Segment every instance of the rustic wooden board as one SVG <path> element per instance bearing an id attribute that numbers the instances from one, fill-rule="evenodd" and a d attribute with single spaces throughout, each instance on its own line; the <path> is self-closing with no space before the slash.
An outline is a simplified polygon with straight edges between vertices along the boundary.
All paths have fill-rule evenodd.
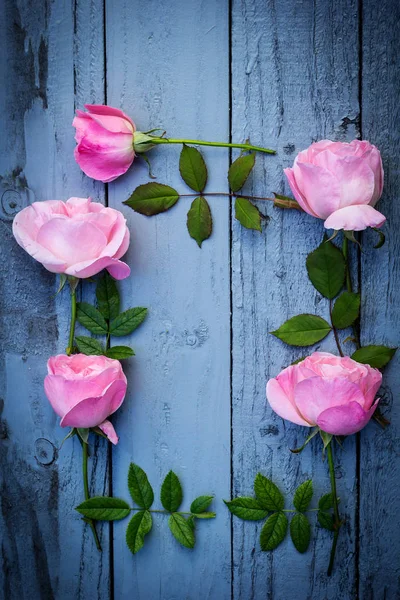
<path id="1" fill-rule="evenodd" d="M 329 137 L 342 140 L 352 139 L 359 133 L 352 123 L 358 119 L 358 19 L 357 2 L 341 1 L 332 5 L 327 2 L 251 2 L 234 0 L 232 19 L 232 137 L 245 139 L 251 134 L 252 141 L 278 150 L 278 157 L 257 157 L 257 170 L 248 193 L 270 196 L 272 191 L 290 193 L 282 169 L 291 165 L 297 152 L 305 148 L 313 141 Z M 269 203 L 260 203 L 259 207 L 268 218 L 262 234 L 245 231 L 233 220 L 232 269 L 233 342 L 233 493 L 245 495 L 251 492 L 254 476 L 258 470 L 270 477 L 287 493 L 309 477 L 314 478 L 318 495 L 329 491 L 327 465 L 321 462 L 321 442 L 315 439 L 300 456 L 288 452 L 303 443 L 307 431 L 283 422 L 273 414 L 265 400 L 265 382 L 294 360 L 307 354 L 307 349 L 291 349 L 269 334 L 291 316 L 305 311 L 327 316 L 327 303 L 314 289 L 308 280 L 305 265 L 306 254 L 320 243 L 323 233 L 322 223 L 304 214 L 274 209 Z M 233 583 L 234 598 L 244 598 L 284 600 L 291 598 L 354 598 L 356 583 L 355 545 L 356 469 L 355 438 L 346 440 L 343 451 L 336 455 L 341 510 L 347 518 L 338 547 L 338 567 L 330 579 L 326 576 L 331 534 L 314 526 L 312 549 L 305 555 L 297 554 L 288 538 L 273 554 L 262 554 L 258 546 L 261 526 L 233 519 L 234 572 Z M 317 348 L 337 353 L 333 339 L 329 336 Z"/>
<path id="2" fill-rule="evenodd" d="M 147 168 L 138 160 L 128 175 L 109 185 L 109 205 L 122 210 L 128 219 L 133 238 L 127 259 L 132 268 L 132 276 L 121 285 L 125 306 L 142 305 L 149 307 L 149 318 L 130 340 L 137 354 L 126 369 L 132 391 L 114 421 L 122 440 L 113 453 L 113 485 L 115 494 L 127 497 L 126 479 L 129 463 L 133 460 L 146 470 L 155 488 L 158 508 L 160 484 L 170 468 L 182 478 L 186 509 L 197 494 L 215 493 L 216 522 L 199 523 L 197 547 L 192 551 L 180 547 L 168 531 L 166 517 L 155 515 L 154 529 L 141 552 L 134 558 L 125 545 L 126 522 L 115 524 L 114 568 L 115 598 L 226 598 L 230 598 L 230 515 L 221 501 L 230 494 L 230 419 L 229 204 L 223 197 L 211 200 L 214 223 L 214 236 L 199 249 L 186 230 L 186 216 L 191 199 L 183 199 L 167 214 L 149 218 L 134 213 L 122 203 L 139 183 L 148 181 Z M 107 100 L 110 105 L 120 106 L 134 118 L 139 130 L 165 126 L 170 136 L 227 140 L 229 135 L 228 3 L 212 1 L 160 2 L 153 4 L 149 19 L 149 5 L 137 0 L 129 3 L 112 1 L 107 7 Z M 180 146 L 156 149 L 149 156 L 157 180 L 189 192 L 178 173 Z M 223 149 L 204 149 L 210 164 L 208 190 L 226 190 L 228 152 Z"/>
<path id="3" fill-rule="evenodd" d="M 399 200 L 400 178 L 399 170 L 400 150 L 399 124 L 400 60 L 399 40 L 400 30 L 400 5 L 387 0 L 378 3 L 371 0 L 365 0 L 363 4 L 362 21 L 363 25 L 362 118 L 362 136 L 376 144 L 381 149 L 385 171 L 384 195 L 377 207 L 388 217 L 383 230 L 387 237 L 386 243 L 379 251 L 372 248 L 377 236 L 368 231 L 363 237 L 362 272 L 363 305 L 362 310 L 362 340 L 364 344 L 376 342 L 395 347 L 399 345 L 399 314 L 398 299 L 400 291 L 399 264 L 399 235 L 400 209 Z M 360 494 L 360 535 L 359 539 L 360 555 L 360 580 L 359 593 L 362 600 L 374 600 L 393 599 L 400 597 L 400 583 L 399 570 L 400 558 L 399 491 L 400 471 L 399 448 L 400 444 L 399 357 L 398 353 L 385 371 L 382 392 L 382 411 L 392 423 L 386 431 L 370 426 L 361 433 Z"/>
<path id="4" fill-rule="evenodd" d="M 3 567 L 0 584 L 3 597 L 9 600 L 16 598 L 107 598 L 109 583 L 108 525 L 100 531 L 105 552 L 98 554 L 87 529 L 73 509 L 83 498 L 80 445 L 69 440 L 60 451 L 60 443 L 65 434 L 44 395 L 43 384 L 48 356 L 65 350 L 69 324 L 69 296 L 67 291 L 55 298 L 56 277 L 45 270 L 16 245 L 11 233 L 11 221 L 13 214 L 33 201 L 91 194 L 100 200 L 104 199 L 104 188 L 83 177 L 73 158 L 74 139 L 71 124 L 76 103 L 95 99 L 103 101 L 103 9 L 100 1 L 68 3 L 60 2 L 7 1 L 3 2 L 1 46 L 2 52 L 1 119 L 4 145 L 1 156 L 1 240 L 2 256 L 7 256 L 2 269 L 2 406 L 1 424 L 2 502 L 1 530 Z M 106 471 L 107 463 L 106 446 L 98 450 L 92 484 L 100 494 L 107 491 Z"/>

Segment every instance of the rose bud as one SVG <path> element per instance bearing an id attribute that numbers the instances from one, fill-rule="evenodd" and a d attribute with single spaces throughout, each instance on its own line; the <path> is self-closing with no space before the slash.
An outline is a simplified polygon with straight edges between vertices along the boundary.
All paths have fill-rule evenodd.
<path id="1" fill-rule="evenodd" d="M 103 356 L 89 356 L 82 354 L 68 355 L 59 355 L 51 357 L 47 362 L 48 374 L 44 381 L 45 393 L 54 410 L 61 418 L 61 427 L 84 428 L 99 427 L 114 445 L 119 441 L 112 423 L 106 419 L 120 407 L 125 397 L 127 386 L 127 381 L 120 362 Z"/>
<path id="2" fill-rule="evenodd" d="M 379 227 L 386 221 L 386 217 L 373 208 L 382 194 L 384 174 L 379 150 L 367 141 L 354 140 L 350 143 L 336 142 L 322 139 L 297 155 L 293 167 L 284 170 L 295 198 L 303 210 L 311 215 L 325 220 L 324 226 L 328 229 L 354 231 L 364 230 L 368 227 Z"/>
<path id="3" fill-rule="evenodd" d="M 380 371 L 365 364 L 360 364 L 348 357 L 338 357 L 329 353 L 315 352 L 309 357 L 295 365 L 287 367 L 275 378 L 269 380 L 267 384 L 267 399 L 272 409 L 281 417 L 296 424 L 308 427 L 318 426 L 324 432 L 335 435 L 348 435 L 360 431 L 370 420 L 377 406 L 379 399 L 373 401 L 383 379 Z"/>
<path id="4" fill-rule="evenodd" d="M 76 130 L 75 138 L 77 143 L 74 153 L 76 161 L 84 173 L 90 177 L 105 183 L 112 181 L 127 171 L 133 162 L 135 155 L 133 144 L 133 135 L 135 131 L 135 125 L 131 119 L 119 109 L 101 105 L 88 105 L 84 105 L 88 112 L 77 110 L 77 114 L 72 123 Z"/>
<path id="5" fill-rule="evenodd" d="M 54 273 L 61 273 L 78 278 L 89 278 L 106 268 L 115 279 L 124 279 L 130 275 L 130 267 L 119 259 L 125 254 L 129 246 L 130 236 L 125 219 L 121 212 L 84 198 L 71 198 L 65 202 L 56 200 L 36 202 L 19 212 L 13 220 L 13 233 L 19 245 L 48 270 Z"/>

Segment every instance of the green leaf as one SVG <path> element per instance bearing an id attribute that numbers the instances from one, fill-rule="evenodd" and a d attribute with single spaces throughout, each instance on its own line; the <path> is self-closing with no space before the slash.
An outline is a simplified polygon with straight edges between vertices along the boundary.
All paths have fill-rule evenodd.
<path id="1" fill-rule="evenodd" d="M 270 480 L 260 473 L 257 473 L 254 483 L 254 488 L 255 494 L 259 503 L 262 508 L 268 511 L 276 510 L 279 511 L 284 508 L 284 497 L 276 485 Z"/>
<path id="2" fill-rule="evenodd" d="M 179 479 L 175 473 L 171 469 L 165 478 L 161 488 L 161 501 L 164 509 L 170 512 L 176 512 L 179 508 L 181 504 L 183 496 L 182 489 Z"/>
<path id="3" fill-rule="evenodd" d="M 359 315 L 361 298 L 359 293 L 352 293 L 345 291 L 336 299 L 332 312 L 332 321 L 334 326 L 338 329 L 344 329 L 352 325 Z"/>
<path id="4" fill-rule="evenodd" d="M 192 515 L 187 518 L 187 522 L 190 528 L 194 531 L 195 531 L 195 517 Z"/>
<path id="5" fill-rule="evenodd" d="M 193 549 L 195 543 L 195 538 L 194 529 L 192 525 L 181 515 L 177 513 L 172 513 L 168 521 L 168 524 L 171 531 L 176 540 L 182 545 L 187 548 Z"/>
<path id="6" fill-rule="evenodd" d="M 311 527 L 309 521 L 305 515 L 301 513 L 296 513 L 293 517 L 290 524 L 290 532 L 291 538 L 296 549 L 301 553 L 306 552 L 308 548 L 310 543 L 311 533 Z"/>
<path id="7" fill-rule="evenodd" d="M 235 217 L 241 224 L 243 226 L 249 229 L 257 230 L 261 232 L 262 231 L 261 224 L 261 214 L 257 207 L 251 203 L 247 198 L 237 197 L 235 201 Z"/>
<path id="8" fill-rule="evenodd" d="M 235 192 L 241 189 L 244 185 L 254 166 L 255 162 L 255 154 L 246 154 L 238 157 L 231 165 L 229 169 L 228 176 L 229 185 L 231 190 Z"/>
<path id="9" fill-rule="evenodd" d="M 192 189 L 197 192 L 202 192 L 206 186 L 207 180 L 207 170 L 205 162 L 200 151 L 193 147 L 184 144 L 180 155 L 179 166 L 179 170 L 183 180 Z"/>
<path id="10" fill-rule="evenodd" d="M 326 529 L 330 531 L 334 531 L 334 523 L 333 516 L 331 513 L 323 511 L 319 511 L 318 514 L 318 521 L 322 528 Z"/>
<path id="11" fill-rule="evenodd" d="M 97 340 L 93 338 L 85 336 L 77 336 L 75 340 L 76 345 L 80 353 L 87 355 L 104 355 L 104 349 L 101 343 Z"/>
<path id="12" fill-rule="evenodd" d="M 270 333 L 289 345 L 298 346 L 310 346 L 320 341 L 326 337 L 331 330 L 331 327 L 328 322 L 319 316 L 308 314 L 301 314 L 291 318 L 284 323 L 276 330 Z"/>
<path id="13" fill-rule="evenodd" d="M 127 310 L 122 313 L 112 320 L 110 324 L 110 334 L 116 337 L 120 337 L 128 335 L 134 331 L 144 320 L 146 317 L 148 312 L 147 308 L 140 307 L 136 307 Z"/>
<path id="14" fill-rule="evenodd" d="M 77 433 L 82 442 L 86 444 L 88 443 L 89 434 L 90 430 L 89 428 L 77 428 Z"/>
<path id="15" fill-rule="evenodd" d="M 102 314 L 93 306 L 85 302 L 78 302 L 77 305 L 77 318 L 80 324 L 82 325 L 92 333 L 96 335 L 103 335 L 107 334 L 107 324 Z"/>
<path id="16" fill-rule="evenodd" d="M 152 216 L 166 211 L 176 204 L 179 198 L 178 192 L 170 186 L 154 182 L 150 182 L 136 188 L 128 200 L 122 203 L 130 207 L 138 213 L 148 216 Z"/>
<path id="17" fill-rule="evenodd" d="M 196 514 L 205 512 L 210 505 L 213 499 L 213 496 L 209 495 L 203 495 L 198 497 L 191 503 L 190 512 Z"/>
<path id="18" fill-rule="evenodd" d="M 326 511 L 332 508 L 333 508 L 333 497 L 332 493 L 327 493 L 320 498 L 318 504 L 318 508 L 321 510 Z"/>
<path id="19" fill-rule="evenodd" d="M 192 203 L 187 215 L 187 228 L 190 235 L 195 240 L 200 248 L 203 241 L 209 238 L 212 232 L 212 218 L 210 208 L 208 203 L 204 197 L 197 197 Z"/>
<path id="20" fill-rule="evenodd" d="M 135 353 L 132 348 L 131 348 L 127 346 L 113 346 L 106 351 L 106 356 L 113 359 L 122 360 L 131 357 L 135 355 Z"/>
<path id="21" fill-rule="evenodd" d="M 239 497 L 229 501 L 224 501 L 231 513 L 240 518 L 244 520 L 250 520 L 255 521 L 266 518 L 269 511 L 263 508 L 258 500 L 254 498 L 250 497 Z"/>
<path id="22" fill-rule="evenodd" d="M 128 525 L 126 533 L 126 541 L 129 548 L 134 555 L 143 547 L 145 535 L 151 531 L 152 527 L 152 515 L 146 510 L 144 511 L 139 511 L 133 516 Z"/>
<path id="23" fill-rule="evenodd" d="M 120 308 L 120 297 L 115 281 L 107 271 L 105 271 L 103 276 L 98 280 L 96 288 L 96 296 L 99 310 L 106 320 L 111 320 L 118 316 Z"/>
<path id="24" fill-rule="evenodd" d="M 313 494 L 313 485 L 312 480 L 308 480 L 304 482 L 296 489 L 293 501 L 294 506 L 299 512 L 303 512 L 307 510 L 311 501 Z"/>
<path id="25" fill-rule="evenodd" d="M 204 519 L 209 519 L 217 517 L 215 512 L 207 512 L 209 511 L 205 512 L 199 513 L 195 515 L 195 518 Z"/>
<path id="26" fill-rule="evenodd" d="M 351 358 L 356 361 L 363 364 L 368 364 L 372 367 L 378 368 L 382 368 L 390 362 L 396 352 L 397 348 L 391 348 L 381 345 L 369 345 L 361 348 L 357 350 L 352 354 Z"/>
<path id="27" fill-rule="evenodd" d="M 97 496 L 99 497 L 93 497 L 83 502 L 76 507 L 76 510 L 85 517 L 93 520 L 110 521 L 119 520 L 128 516 L 130 512 L 130 506 L 123 500 L 118 498 Z"/>
<path id="28" fill-rule="evenodd" d="M 323 241 L 319 247 L 308 255 L 306 262 L 307 271 L 310 279 L 315 288 L 324 296 L 329 299 L 333 299 L 342 289 L 345 277 L 346 262 L 342 252 L 330 241 Z"/>
<path id="29" fill-rule="evenodd" d="M 282 512 L 275 512 L 266 521 L 261 531 L 260 538 L 260 543 L 262 551 L 270 551 L 274 549 L 282 542 L 286 535 L 288 526 L 288 521 L 286 515 Z"/>
<path id="30" fill-rule="evenodd" d="M 152 506 L 154 499 L 154 492 L 146 474 L 142 468 L 132 462 L 129 467 L 128 476 L 128 488 L 132 498 L 135 503 L 142 508 L 148 509 Z"/>
<path id="31" fill-rule="evenodd" d="M 385 243 L 385 236 L 383 232 L 379 229 L 375 227 L 371 227 L 374 231 L 378 233 L 379 237 L 379 239 L 377 243 L 374 247 L 374 249 L 378 249 L 382 247 Z"/>

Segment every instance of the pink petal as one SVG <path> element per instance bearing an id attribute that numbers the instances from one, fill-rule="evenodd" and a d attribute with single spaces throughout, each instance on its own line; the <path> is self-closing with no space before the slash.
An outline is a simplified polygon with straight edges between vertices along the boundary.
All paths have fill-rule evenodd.
<path id="1" fill-rule="evenodd" d="M 86 398 L 99 395 L 103 393 L 104 389 L 96 380 L 79 379 L 73 380 L 66 380 L 62 375 L 46 375 L 44 382 L 45 393 L 55 412 L 62 417 L 77 404 Z"/>
<path id="2" fill-rule="evenodd" d="M 129 276 L 131 271 L 129 266 L 125 263 L 116 259 L 108 257 L 104 257 L 93 261 L 87 261 L 75 264 L 66 270 L 66 274 L 79 278 L 86 278 L 91 277 L 104 269 L 107 269 L 111 276 L 118 280 L 126 279 Z"/>
<path id="3" fill-rule="evenodd" d="M 107 245 L 104 249 L 99 257 L 107 256 L 115 258 L 120 258 L 123 254 L 120 253 L 121 246 L 125 240 L 128 229 L 127 230 L 126 220 L 121 212 L 117 211 L 113 209 L 107 209 L 114 212 L 116 218 L 115 222 L 113 226 L 109 231 L 108 236 L 108 241 Z"/>
<path id="4" fill-rule="evenodd" d="M 104 421 L 107 417 L 115 412 L 121 405 L 125 397 L 127 385 L 124 381 L 119 380 L 113 382 L 102 396 L 87 398 L 81 401 L 77 404 L 68 412 L 64 416 L 61 421 L 61 426 L 64 427 L 68 426 L 73 427 L 86 428 L 95 427 Z"/>
<path id="5" fill-rule="evenodd" d="M 92 114 L 109 116 L 120 117 L 127 120 L 132 126 L 135 131 L 135 125 L 133 121 L 123 111 L 119 109 L 104 105 L 98 105 L 84 104 L 85 108 Z"/>
<path id="6" fill-rule="evenodd" d="M 330 408 L 322 412 L 317 419 L 317 424 L 321 430 L 334 435 L 350 435 L 359 431 L 367 425 L 377 407 L 378 401 L 369 410 L 365 411 L 358 402 L 351 402 L 348 404 Z"/>
<path id="7" fill-rule="evenodd" d="M 109 420 L 106 420 L 102 422 L 104 423 L 99 424 L 98 426 L 108 438 L 110 442 L 114 444 L 115 445 L 118 443 L 119 439 L 114 428 L 112 424 Z"/>
<path id="8" fill-rule="evenodd" d="M 344 378 L 324 379 L 317 376 L 304 380 L 297 384 L 294 392 L 296 405 L 303 416 L 311 424 L 315 425 L 320 414 L 327 409 L 352 402 L 358 402 L 363 408 L 365 399 L 359 387 L 353 383 Z"/>
<path id="9" fill-rule="evenodd" d="M 94 143 L 85 135 L 74 151 L 75 159 L 85 174 L 104 183 L 110 182 L 126 172 L 132 164 L 135 156 L 132 143 L 132 139 L 127 140 L 125 139 L 120 140 L 119 148 L 112 145 L 107 146 Z M 112 134 L 127 138 L 126 134 Z"/>
<path id="10" fill-rule="evenodd" d="M 107 239 L 103 232 L 90 222 L 80 221 L 59 217 L 61 218 L 55 218 L 43 225 L 38 234 L 37 241 L 40 245 L 48 250 L 58 258 L 70 265 L 92 259 L 97 259 L 107 244 Z"/>
<path id="11" fill-rule="evenodd" d="M 349 231 L 360 231 L 365 229 L 368 227 L 379 227 L 386 221 L 386 217 L 371 206 L 367 205 L 355 205 L 342 208 L 334 212 L 325 220 L 324 227 L 327 229 L 331 229 L 338 230 L 343 229 Z"/>
<path id="12" fill-rule="evenodd" d="M 319 216 L 312 210 L 308 204 L 306 198 L 302 194 L 298 186 L 295 178 L 293 169 L 289 168 L 285 168 L 284 172 L 287 178 L 291 189 L 295 198 L 303 210 L 315 217 Z"/>
<path id="13" fill-rule="evenodd" d="M 300 413 L 295 406 L 290 400 L 288 396 L 286 395 L 277 379 L 270 379 L 267 384 L 266 392 L 268 401 L 271 407 L 279 416 L 296 424 L 309 427 L 310 423 L 303 419 Z"/>
<path id="14" fill-rule="evenodd" d="M 334 211 L 340 207 L 340 186 L 337 178 L 326 169 L 314 165 L 302 163 L 295 160 L 293 168 L 296 182 L 301 192 L 306 199 L 308 204 L 315 214 L 320 218 L 325 219 Z"/>

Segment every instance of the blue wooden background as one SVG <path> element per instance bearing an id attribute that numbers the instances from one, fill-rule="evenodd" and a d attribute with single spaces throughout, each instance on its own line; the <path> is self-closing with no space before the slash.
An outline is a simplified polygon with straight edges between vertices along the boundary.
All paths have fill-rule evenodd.
<path id="1" fill-rule="evenodd" d="M 361 327 L 363 343 L 399 344 L 399 91 L 399 2 L 388 0 L 133 0 L 1 0 L 1 176 L 2 322 L 0 455 L 1 459 L 1 598 L 18 599 L 256 600 L 329 599 L 394 600 L 400 598 L 400 461 L 399 357 L 395 358 L 384 376 L 384 412 L 393 423 L 385 433 L 372 422 L 362 434 L 348 439 L 336 456 L 339 493 L 346 524 L 341 532 L 335 572 L 329 580 L 325 574 L 331 536 L 315 526 L 310 551 L 300 556 L 287 539 L 273 554 L 260 553 L 258 539 L 260 525 L 231 519 L 221 500 L 235 494 L 249 494 L 257 470 L 273 478 L 288 493 L 307 477 L 314 478 L 318 492 L 328 491 L 329 482 L 318 444 L 310 444 L 300 457 L 287 450 L 301 443 L 305 432 L 275 417 L 265 403 L 265 381 L 301 354 L 266 333 L 300 311 L 326 311 L 326 304 L 306 280 L 305 255 L 321 241 L 323 224 L 305 215 L 261 205 L 270 218 L 262 234 L 240 228 L 225 197 L 211 199 L 215 231 L 200 251 L 184 230 L 188 205 L 183 200 L 169 213 L 149 220 L 121 206 L 134 187 L 148 180 L 147 171 L 139 161 L 124 178 L 106 186 L 87 179 L 74 162 L 73 115 L 85 102 L 104 103 L 123 108 L 142 130 L 164 126 L 170 135 L 242 141 L 251 135 L 251 142 L 278 149 L 277 157 L 260 157 L 247 193 L 289 192 L 282 169 L 292 163 L 296 153 L 317 139 L 369 139 L 381 148 L 386 174 L 385 191 L 379 209 L 388 216 L 386 245 L 379 251 L 372 250 L 373 235 L 363 234 L 364 253 L 352 255 L 363 297 Z M 125 544 L 125 522 L 100 527 L 104 552 L 98 555 L 89 532 L 72 508 L 82 500 L 79 443 L 70 441 L 58 450 L 64 434 L 42 391 L 47 357 L 65 349 L 69 324 L 69 294 L 55 296 L 56 279 L 18 248 L 11 235 L 12 215 L 35 200 L 89 195 L 125 213 L 133 236 L 128 258 L 133 275 L 121 285 L 125 306 L 141 305 L 150 307 L 149 320 L 129 339 L 138 354 L 126 367 L 131 389 L 123 407 L 113 420 L 122 441 L 110 452 L 101 439 L 91 464 L 91 492 L 127 496 L 126 475 L 130 460 L 145 468 L 156 490 L 170 467 L 181 476 L 187 500 L 201 493 L 215 493 L 216 521 L 200 524 L 196 549 L 192 552 L 178 546 L 160 517 L 143 550 L 133 558 Z M 153 169 L 161 182 L 182 187 L 178 172 L 178 147 L 154 150 Z M 226 174 L 231 156 L 223 149 L 206 149 L 210 171 L 209 190 L 227 191 Z M 93 299 L 93 286 L 86 285 L 85 299 Z M 320 348 L 334 351 L 332 340 L 327 339 Z"/>

